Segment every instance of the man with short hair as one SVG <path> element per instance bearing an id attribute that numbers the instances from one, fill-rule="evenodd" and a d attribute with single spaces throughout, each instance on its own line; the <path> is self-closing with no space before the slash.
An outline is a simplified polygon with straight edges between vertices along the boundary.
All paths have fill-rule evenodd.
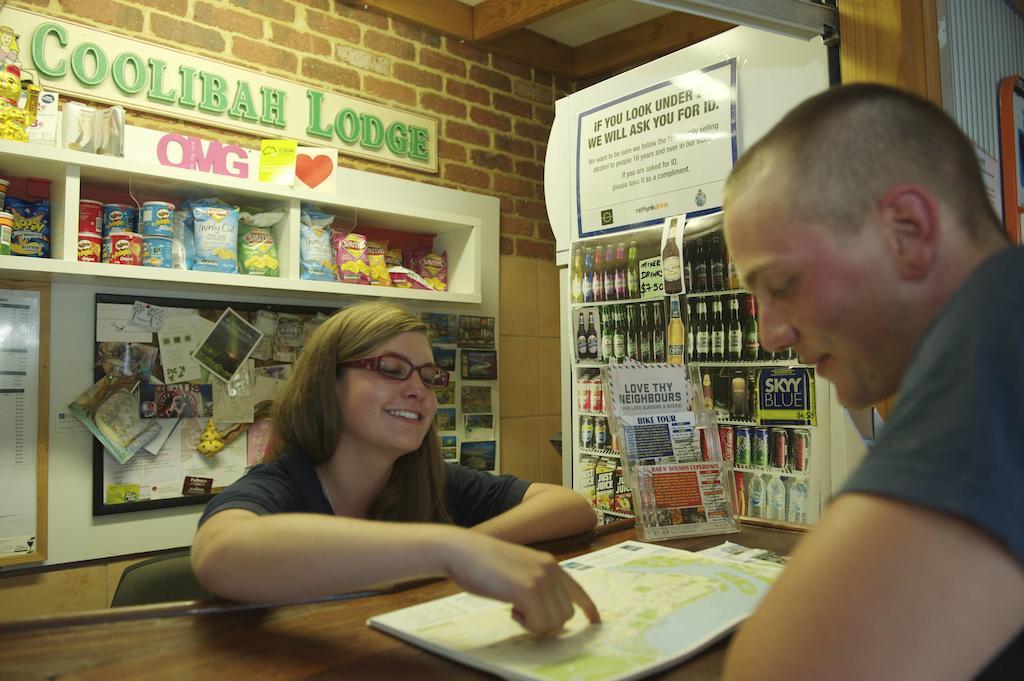
<path id="1" fill-rule="evenodd" d="M 792 348 L 823 377 L 833 382 L 844 405 L 861 408 L 896 394 L 895 407 L 874 446 L 813 530 L 802 540 L 785 572 L 734 640 L 726 664 L 726 679 L 852 681 L 927 679 L 1024 679 L 1024 250 L 1009 246 L 987 199 L 971 143 L 939 108 L 914 96 L 885 86 L 863 84 L 833 88 L 800 104 L 739 160 L 726 185 L 724 208 L 726 241 L 743 280 L 759 301 L 761 342 L 768 351 Z"/>

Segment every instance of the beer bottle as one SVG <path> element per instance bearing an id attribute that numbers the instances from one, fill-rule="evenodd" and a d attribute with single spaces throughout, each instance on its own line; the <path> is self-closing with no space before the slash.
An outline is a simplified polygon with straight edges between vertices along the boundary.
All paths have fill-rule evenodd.
<path id="1" fill-rule="evenodd" d="M 729 360 L 738 360 L 742 358 L 743 340 L 743 334 L 739 311 L 739 305 L 738 296 L 733 296 L 729 298 L 729 311 L 727 328 L 726 347 L 727 356 Z"/>
<path id="2" fill-rule="evenodd" d="M 639 344 L 640 360 L 643 363 L 649 363 L 653 362 L 653 348 L 651 328 L 651 324 L 647 306 L 644 304 L 639 304 L 639 316 L 640 338 Z"/>
<path id="3" fill-rule="evenodd" d="M 626 340 L 625 335 L 625 323 L 622 317 L 621 306 L 614 306 L 615 310 L 613 314 L 614 321 L 613 344 L 613 351 L 616 364 L 624 361 L 626 348 L 625 345 Z"/>
<path id="4" fill-rule="evenodd" d="M 614 325 L 612 317 L 613 306 L 604 306 L 601 312 L 601 359 L 605 364 L 612 363 L 614 356 L 614 344 L 613 340 L 614 330 Z"/>
<path id="5" fill-rule="evenodd" d="M 627 257 L 627 290 L 629 298 L 637 300 L 640 296 L 639 267 L 639 257 L 637 243 L 635 240 L 630 242 Z"/>
<path id="6" fill-rule="evenodd" d="M 756 306 L 756 300 L 752 294 L 747 296 L 746 301 L 746 316 L 743 327 L 743 351 L 742 355 L 744 360 L 757 360 L 761 355 Z"/>
<path id="7" fill-rule="evenodd" d="M 584 302 L 593 302 L 594 298 L 593 293 L 594 276 L 593 263 L 593 249 L 588 247 L 585 251 L 583 267 L 583 298 Z"/>
<path id="8" fill-rule="evenodd" d="M 693 361 L 695 358 L 695 320 L 693 314 L 692 304 L 687 300 L 686 309 L 686 317 L 685 326 L 691 331 L 686 334 L 687 346 L 687 361 Z"/>
<path id="9" fill-rule="evenodd" d="M 575 303 L 582 303 L 583 299 L 582 286 L 583 278 L 582 257 L 581 250 L 577 249 L 574 258 L 574 263 L 571 286 L 572 290 L 572 301 Z"/>
<path id="10" fill-rule="evenodd" d="M 594 302 L 601 302 L 605 299 L 604 292 L 604 267 L 603 250 L 599 245 L 595 250 L 594 257 L 594 262 L 593 293 Z"/>
<path id="11" fill-rule="evenodd" d="M 695 327 L 696 338 L 695 343 L 695 357 L 698 362 L 708 361 L 710 354 L 710 327 L 707 314 L 706 302 L 702 300 L 697 303 L 697 321 Z"/>
<path id="12" fill-rule="evenodd" d="M 667 341 L 668 345 L 667 358 L 668 363 L 673 364 L 683 364 L 683 356 L 685 345 L 685 329 L 681 317 L 679 299 L 673 296 L 670 301 L 671 306 L 670 319 L 667 330 Z"/>
<path id="13" fill-rule="evenodd" d="M 639 348 L 639 331 L 636 316 L 635 305 L 631 304 L 626 307 L 627 324 L 626 335 L 626 356 L 631 359 L 640 361 Z"/>
<path id="14" fill-rule="evenodd" d="M 597 359 L 598 356 L 599 342 L 595 326 L 593 310 L 588 313 L 588 325 L 586 333 L 588 358 L 593 359 Z"/>
<path id="15" fill-rule="evenodd" d="M 705 292 L 709 290 L 707 264 L 704 246 L 704 238 L 700 238 L 695 245 L 695 253 L 693 269 L 694 287 L 694 291 L 699 292 Z"/>
<path id="16" fill-rule="evenodd" d="M 683 291 L 688 293 L 694 291 L 693 268 L 692 264 L 693 254 L 692 241 L 689 247 L 684 240 L 682 256 L 682 269 Z"/>
<path id="17" fill-rule="evenodd" d="M 724 273 L 724 265 L 722 257 L 722 243 L 720 234 L 716 233 L 711 237 L 708 258 L 708 272 L 709 282 L 711 290 L 720 291 L 725 288 Z"/>
<path id="18" fill-rule="evenodd" d="M 625 242 L 619 242 L 617 247 L 615 265 L 615 273 L 616 293 L 618 300 L 624 300 L 628 298 L 627 273 L 626 275 L 627 265 Z"/>
<path id="19" fill-rule="evenodd" d="M 614 246 L 610 243 L 606 248 L 604 262 L 605 266 L 604 279 L 604 296 L 606 301 L 611 300 L 617 300 L 616 288 L 615 281 Z"/>
<path id="20" fill-rule="evenodd" d="M 723 238 L 722 245 L 723 243 L 722 258 L 725 264 L 726 276 L 726 284 L 729 289 L 739 289 L 741 284 L 735 262 L 729 253 L 727 244 Z"/>
<path id="21" fill-rule="evenodd" d="M 652 339 L 654 362 L 666 362 L 665 343 L 665 328 L 663 318 L 663 310 L 661 301 L 652 303 L 653 309 Z"/>
<path id="22" fill-rule="evenodd" d="M 712 361 L 724 361 L 725 357 L 725 326 L 723 314 L 721 298 L 717 297 L 712 301 L 712 318 L 710 338 L 711 340 L 711 352 L 710 356 Z"/>
<path id="23" fill-rule="evenodd" d="M 676 243 L 676 232 L 677 218 L 670 218 L 669 234 L 662 252 L 662 267 L 664 283 L 664 292 L 669 295 L 681 293 L 683 289 L 682 284 L 679 249 Z"/>
<path id="24" fill-rule="evenodd" d="M 584 316 L 581 311 L 578 315 L 579 320 L 576 335 L 576 351 L 578 360 L 584 360 L 588 358 L 588 351 L 587 336 L 584 324 Z"/>

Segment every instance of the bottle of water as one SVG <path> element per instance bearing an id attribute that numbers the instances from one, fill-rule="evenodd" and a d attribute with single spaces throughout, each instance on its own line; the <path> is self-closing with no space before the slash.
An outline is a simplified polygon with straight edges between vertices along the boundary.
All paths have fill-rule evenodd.
<path id="1" fill-rule="evenodd" d="M 748 493 L 748 515 L 753 518 L 765 518 L 766 494 L 766 490 L 762 475 L 753 475 L 750 482 Z"/>
<path id="2" fill-rule="evenodd" d="M 787 521 L 793 523 L 807 524 L 808 489 L 807 484 L 801 481 L 797 481 L 791 485 L 789 493 L 789 502 L 787 516 Z"/>
<path id="3" fill-rule="evenodd" d="M 772 476 L 767 486 L 767 502 L 766 506 L 767 516 L 768 520 L 784 521 L 786 517 L 786 491 L 785 486 L 779 477 Z"/>

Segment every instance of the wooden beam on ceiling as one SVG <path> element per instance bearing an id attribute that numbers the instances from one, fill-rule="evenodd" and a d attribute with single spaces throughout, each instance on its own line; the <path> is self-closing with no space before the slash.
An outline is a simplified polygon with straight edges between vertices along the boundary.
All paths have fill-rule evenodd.
<path id="1" fill-rule="evenodd" d="M 521 29 L 482 45 L 486 49 L 492 50 L 511 60 L 530 65 L 550 74 L 573 77 L 575 69 L 573 48 L 532 31 Z"/>
<path id="2" fill-rule="evenodd" d="M 674 12 L 580 45 L 575 50 L 575 77 L 587 78 L 612 72 L 647 62 L 671 52 L 704 40 L 734 27 L 732 24 L 688 14 Z"/>
<path id="3" fill-rule="evenodd" d="M 363 9 L 371 9 L 381 13 L 436 30 L 441 33 L 457 37 L 464 40 L 473 40 L 474 13 L 472 7 L 456 0 L 341 0 L 344 4 Z"/>
<path id="4" fill-rule="evenodd" d="M 570 9 L 588 0 L 485 0 L 473 8 L 473 36 L 476 41 L 489 41 L 499 38 L 559 12 Z"/>

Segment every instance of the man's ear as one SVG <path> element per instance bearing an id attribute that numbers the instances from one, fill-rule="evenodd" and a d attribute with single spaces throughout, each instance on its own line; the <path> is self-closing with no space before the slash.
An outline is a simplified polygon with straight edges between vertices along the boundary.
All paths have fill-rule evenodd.
<path id="1" fill-rule="evenodd" d="M 888 251 L 901 277 L 910 280 L 921 279 L 929 273 L 934 264 L 940 236 L 940 211 L 938 203 L 930 191 L 917 184 L 895 185 L 887 190 L 878 203 L 878 210 Z"/>

